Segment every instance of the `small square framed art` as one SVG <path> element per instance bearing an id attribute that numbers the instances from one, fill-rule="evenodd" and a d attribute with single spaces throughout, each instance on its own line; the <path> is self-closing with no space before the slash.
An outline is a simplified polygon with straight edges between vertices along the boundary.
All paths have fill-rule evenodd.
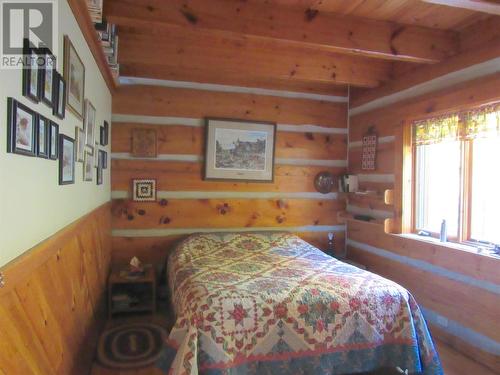
<path id="1" fill-rule="evenodd" d="M 145 202 L 151 201 L 156 201 L 156 179 L 132 179 L 132 197 L 134 201 Z"/>

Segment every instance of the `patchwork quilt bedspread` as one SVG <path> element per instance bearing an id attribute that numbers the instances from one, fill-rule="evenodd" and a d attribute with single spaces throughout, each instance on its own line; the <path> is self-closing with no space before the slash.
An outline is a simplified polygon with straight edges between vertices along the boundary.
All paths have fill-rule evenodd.
<path id="1" fill-rule="evenodd" d="M 196 234 L 183 241 L 170 256 L 168 267 L 169 286 L 176 317 L 176 322 L 166 343 L 159 365 L 166 373 L 177 374 L 347 374 L 368 371 L 383 367 L 399 367 L 413 373 L 442 374 L 440 362 L 421 312 L 414 299 L 404 288 L 393 282 L 330 257 L 294 235 L 283 233 L 222 233 L 216 234 Z"/>

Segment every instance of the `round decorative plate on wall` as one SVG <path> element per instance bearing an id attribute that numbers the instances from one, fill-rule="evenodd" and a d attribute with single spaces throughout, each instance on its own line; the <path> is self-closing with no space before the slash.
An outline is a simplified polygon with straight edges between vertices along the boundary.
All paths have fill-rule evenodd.
<path id="1" fill-rule="evenodd" d="M 334 184 L 334 176 L 329 172 L 324 171 L 317 174 L 314 181 L 314 185 L 317 191 L 324 194 L 330 193 L 332 191 Z"/>

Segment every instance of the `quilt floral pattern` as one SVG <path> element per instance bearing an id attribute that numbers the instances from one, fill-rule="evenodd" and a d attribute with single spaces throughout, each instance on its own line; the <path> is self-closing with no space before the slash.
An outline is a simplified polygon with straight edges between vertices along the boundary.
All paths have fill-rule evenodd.
<path id="1" fill-rule="evenodd" d="M 176 322 L 166 343 L 159 365 L 167 374 L 346 374 L 374 370 L 381 367 L 399 367 L 413 373 L 442 374 L 441 365 L 421 312 L 412 296 L 398 284 L 330 257 L 294 235 L 285 233 L 223 233 L 219 234 L 196 234 L 183 241 L 170 256 L 168 264 L 168 276 L 172 302 L 175 310 Z"/>

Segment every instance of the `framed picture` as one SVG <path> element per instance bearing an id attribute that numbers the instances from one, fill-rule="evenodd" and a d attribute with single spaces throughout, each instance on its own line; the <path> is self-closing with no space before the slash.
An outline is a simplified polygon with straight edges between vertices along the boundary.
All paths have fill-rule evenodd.
<path id="1" fill-rule="evenodd" d="M 107 121 L 104 121 L 103 127 L 102 125 L 100 128 L 100 143 L 102 146 L 106 146 L 108 145 L 109 137 L 109 125 Z"/>
<path id="2" fill-rule="evenodd" d="M 64 119 L 65 115 L 66 99 L 66 83 L 63 78 L 58 72 L 54 72 L 54 86 L 53 95 L 54 93 L 53 102 L 53 114 L 60 119 Z"/>
<path id="3" fill-rule="evenodd" d="M 94 167 L 94 155 L 87 148 L 84 153 L 83 175 L 83 180 L 86 181 L 92 181 L 93 179 Z"/>
<path id="4" fill-rule="evenodd" d="M 94 154 L 95 159 L 94 164 L 95 168 L 98 168 L 100 159 L 99 158 L 99 146 L 98 142 L 95 142 L 95 144 L 94 151 L 95 149 L 93 156 Z"/>
<path id="5" fill-rule="evenodd" d="M 103 169 L 99 166 L 98 166 L 96 174 L 96 184 L 98 185 L 102 185 L 103 181 Z"/>
<path id="6" fill-rule="evenodd" d="M 23 53 L 24 57 L 23 76 L 22 91 L 23 95 L 31 100 L 36 103 L 38 103 L 41 97 L 40 77 L 43 71 L 38 64 L 39 54 L 39 50 L 30 46 L 29 39 L 25 38 L 23 41 Z"/>
<path id="7" fill-rule="evenodd" d="M 85 134 L 82 128 L 78 127 L 75 127 L 75 138 L 76 146 L 75 161 L 80 162 L 84 162 L 85 144 Z"/>
<path id="8" fill-rule="evenodd" d="M 8 127 L 7 131 L 8 141 L 7 150 L 8 152 L 31 156 L 35 156 L 37 149 L 36 135 L 37 129 L 37 114 L 26 106 L 12 98 L 8 98 Z"/>
<path id="9" fill-rule="evenodd" d="M 131 155 L 134 157 L 148 157 L 153 158 L 157 156 L 157 133 L 156 129 L 142 129 L 138 128 L 136 129 L 132 129 L 132 144 Z"/>
<path id="10" fill-rule="evenodd" d="M 134 201 L 146 202 L 149 201 L 156 201 L 156 179 L 132 179 L 132 197 Z"/>
<path id="11" fill-rule="evenodd" d="M 84 129 L 86 136 L 86 144 L 93 147 L 94 145 L 96 120 L 96 111 L 94 107 L 89 100 L 85 100 L 85 112 Z"/>
<path id="12" fill-rule="evenodd" d="M 57 160 L 58 159 L 59 151 L 59 140 L 58 142 L 59 134 L 59 126 L 55 123 L 51 121 L 50 120 L 50 124 L 49 129 L 50 127 L 49 136 L 49 158 L 53 160 Z"/>
<path id="13" fill-rule="evenodd" d="M 64 81 L 66 82 L 67 88 L 66 103 L 70 111 L 74 113 L 79 119 L 83 119 L 84 109 L 85 67 L 77 52 L 68 36 L 64 35 Z"/>
<path id="14" fill-rule="evenodd" d="M 63 134 L 59 135 L 59 185 L 73 184 L 75 181 L 75 153 L 74 140 L 71 138 Z"/>
<path id="15" fill-rule="evenodd" d="M 362 170 L 372 170 L 372 171 L 376 169 L 377 145 L 377 134 L 371 130 L 363 136 L 362 143 Z"/>
<path id="16" fill-rule="evenodd" d="M 208 180 L 228 180 L 251 181 L 272 182 L 274 175 L 274 154 L 276 134 L 276 124 L 267 122 L 260 122 L 240 120 L 208 118 L 206 128 L 206 148 L 204 178 Z"/>
<path id="17" fill-rule="evenodd" d="M 54 104 L 54 91 L 56 62 L 56 58 L 48 48 L 41 48 L 39 54 L 42 59 L 43 63 L 43 68 L 40 69 L 39 79 L 40 91 L 40 97 L 41 101 L 45 103 L 52 108 Z"/>
<path id="18" fill-rule="evenodd" d="M 99 155 L 99 166 L 103 168 L 101 169 L 107 169 L 107 152 L 102 150 L 100 150 L 98 151 Z"/>
<path id="19" fill-rule="evenodd" d="M 49 129 L 50 123 L 48 119 L 41 115 L 38 115 L 37 122 L 37 153 L 38 157 L 45 158 L 47 159 L 49 156 L 49 134 L 50 130 Z"/>

